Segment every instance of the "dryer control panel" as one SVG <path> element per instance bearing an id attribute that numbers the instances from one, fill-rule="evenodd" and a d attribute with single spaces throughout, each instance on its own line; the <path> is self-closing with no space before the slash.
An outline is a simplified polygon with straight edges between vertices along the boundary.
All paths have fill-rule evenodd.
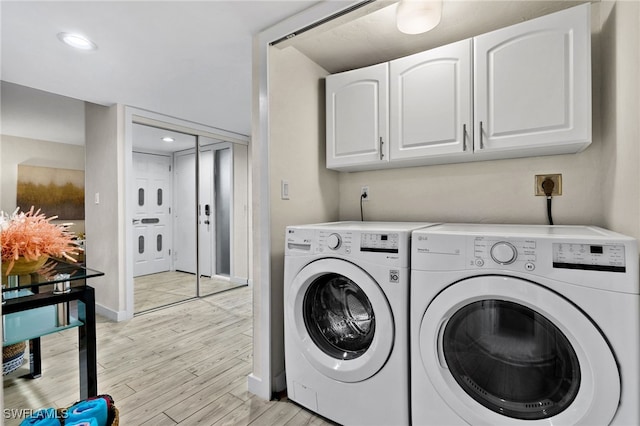
<path id="1" fill-rule="evenodd" d="M 554 268 L 604 271 L 613 272 L 626 272 L 625 255 L 625 246 L 622 244 L 605 244 L 553 243 L 552 247 L 553 265 Z"/>

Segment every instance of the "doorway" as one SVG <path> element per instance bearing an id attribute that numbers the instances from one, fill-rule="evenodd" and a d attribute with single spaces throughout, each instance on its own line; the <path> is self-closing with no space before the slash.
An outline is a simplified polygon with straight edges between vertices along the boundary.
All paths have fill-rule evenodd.
<path id="1" fill-rule="evenodd" d="M 191 299 L 246 285 L 247 281 L 232 279 L 231 254 L 233 201 L 234 143 L 139 123 L 133 123 L 133 177 L 136 185 L 133 191 L 132 245 L 133 252 L 134 315 Z"/>

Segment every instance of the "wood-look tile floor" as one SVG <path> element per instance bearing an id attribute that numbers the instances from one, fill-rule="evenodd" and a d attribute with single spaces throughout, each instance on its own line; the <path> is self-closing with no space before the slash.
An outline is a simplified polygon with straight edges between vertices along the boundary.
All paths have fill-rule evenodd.
<path id="1" fill-rule="evenodd" d="M 134 312 L 138 313 L 186 300 L 196 296 L 196 275 L 177 271 L 171 271 L 137 277 L 134 278 Z M 242 286 L 242 284 L 237 284 L 225 279 L 214 277 L 201 277 L 200 284 L 200 294 L 204 296 Z"/>
<path id="2" fill-rule="evenodd" d="M 137 316 L 126 322 L 115 323 L 102 319 L 97 323 L 98 371 L 98 393 L 111 394 L 120 412 L 120 426 L 202 425 L 330 425 L 324 420 L 288 401 L 265 401 L 247 392 L 247 378 L 252 366 L 252 351 L 251 288 L 243 287 Z M 28 371 L 28 363 L 4 378 L 4 410 L 68 406 L 78 400 L 78 379 L 77 328 L 42 337 L 43 363 L 43 377 L 31 381 L 20 377 Z M 4 419 L 7 426 L 20 424 L 20 419 Z"/>

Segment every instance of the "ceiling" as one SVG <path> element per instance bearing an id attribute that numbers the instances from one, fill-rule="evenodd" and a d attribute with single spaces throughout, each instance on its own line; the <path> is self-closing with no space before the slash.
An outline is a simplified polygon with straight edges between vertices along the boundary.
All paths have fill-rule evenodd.
<path id="1" fill-rule="evenodd" d="M 310 0 L 270 1 L 96 1 L 13 1 L 1 0 L 0 4 L 1 30 L 1 73 L 2 85 L 2 133 L 39 139 L 49 134 L 48 140 L 67 139 L 69 144 L 84 140 L 84 122 L 74 136 L 64 135 L 72 124 L 49 123 L 47 118 L 76 117 L 74 99 L 107 105 L 119 103 L 246 135 L 251 131 L 251 55 L 252 35 L 318 2 Z M 466 38 L 582 3 L 587 0 L 444 0 L 442 21 L 433 31 L 419 35 L 403 35 L 395 27 L 395 1 L 376 1 L 357 11 L 278 44 L 279 49 L 293 46 L 331 73 L 383 62 Z M 99 46 L 95 52 L 78 52 L 60 43 L 56 36 L 61 31 L 84 33 Z M 56 106 L 54 93 L 73 99 L 59 97 L 60 105 Z M 19 134 L 14 132 L 36 132 L 36 136 Z"/>
<path id="2" fill-rule="evenodd" d="M 260 1 L 20 1 L 1 0 L 0 5 L 1 33 L 1 80 L 79 100 L 105 105 L 119 103 L 246 135 L 250 134 L 251 112 L 251 62 L 252 36 L 282 20 L 313 5 L 314 0 Z M 61 32 L 79 32 L 92 39 L 99 47 L 95 52 L 77 51 L 61 43 L 56 36 Z M 35 117 L 20 126 L 32 131 L 28 124 L 41 123 L 41 132 L 55 133 L 52 128 L 40 118 Z M 39 93 L 32 90 L 27 96 L 33 98 Z M 9 102 L 3 99 L 3 107 L 10 108 Z M 15 86 L 10 92 L 7 96 L 16 95 Z M 47 105 L 41 105 L 36 108 L 41 111 Z M 61 101 L 68 107 L 69 101 Z"/>
<path id="3" fill-rule="evenodd" d="M 401 34 L 396 27 L 395 16 L 397 3 L 392 1 L 383 1 L 379 0 L 345 18 L 329 23 L 279 44 L 279 47 L 293 46 L 331 73 L 339 72 L 384 62 L 468 38 L 584 3 L 590 0 L 443 0 L 441 21 L 432 31 L 416 35 Z"/>

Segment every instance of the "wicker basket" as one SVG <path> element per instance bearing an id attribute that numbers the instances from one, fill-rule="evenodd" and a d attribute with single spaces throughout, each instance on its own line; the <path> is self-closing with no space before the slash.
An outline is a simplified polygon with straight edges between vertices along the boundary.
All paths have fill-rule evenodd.
<path id="1" fill-rule="evenodd" d="M 114 418 L 111 424 L 111 426 L 119 426 L 119 413 L 118 409 L 114 406 L 113 405 Z"/>
<path id="2" fill-rule="evenodd" d="M 3 376 L 8 374 L 12 372 L 21 367 L 24 362 L 24 358 L 26 346 L 25 341 L 3 347 Z"/>

